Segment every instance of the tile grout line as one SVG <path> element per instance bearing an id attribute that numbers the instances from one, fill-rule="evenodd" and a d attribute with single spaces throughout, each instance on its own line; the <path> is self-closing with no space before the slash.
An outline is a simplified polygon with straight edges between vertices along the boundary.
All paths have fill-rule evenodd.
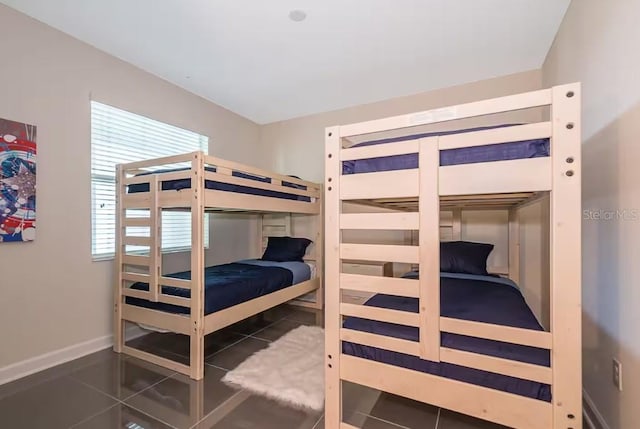
<path id="1" fill-rule="evenodd" d="M 111 399 L 117 401 L 115 402 L 120 402 L 122 401 L 118 398 L 106 392 L 104 392 L 100 389 L 79 379 L 69 376 L 72 380 L 94 391 L 106 396 Z"/>
<path id="2" fill-rule="evenodd" d="M 237 333 L 244 336 L 240 339 L 232 343 L 213 353 L 207 356 L 205 356 L 205 360 L 214 356 L 231 347 L 236 345 L 251 336 L 244 334 Z M 189 357 L 187 356 L 182 356 L 185 357 Z"/>
<path id="3" fill-rule="evenodd" d="M 367 417 L 367 418 L 371 418 L 375 420 L 383 422 L 393 426 L 397 428 L 407 429 L 411 429 L 407 427 L 391 421 L 387 420 L 371 415 L 358 411 L 356 411 L 356 413 Z"/>
<path id="4" fill-rule="evenodd" d="M 174 373 L 168 376 L 166 376 L 160 380 L 155 383 L 153 383 L 150 385 L 139 391 L 138 392 L 128 396 L 126 398 L 119 400 L 124 403 L 128 400 L 144 392 L 173 377 L 179 373 L 175 372 Z"/>
<path id="5" fill-rule="evenodd" d="M 190 427 L 190 429 L 194 429 L 202 422 L 206 419 L 217 410 L 233 399 L 237 396 L 246 391 L 244 390 L 246 389 L 242 389 L 237 392 L 228 398 L 211 411 L 205 416 Z"/>
<path id="6" fill-rule="evenodd" d="M 82 380 L 75 378 L 71 378 L 75 381 L 83 385 L 116 401 L 123 404 L 129 406 L 129 404 L 125 402 L 135 396 L 148 390 L 149 389 L 154 387 L 160 383 L 178 374 L 177 372 L 173 372 L 173 374 L 166 376 L 158 381 L 150 385 L 139 391 L 128 396 L 123 399 L 121 399 L 108 393 L 103 391 L 97 387 L 90 384 Z"/>
<path id="7" fill-rule="evenodd" d="M 274 342 L 265 338 L 257 337 L 253 335 L 248 335 L 248 337 L 254 339 L 269 343 L 270 343 Z"/>
<path id="8" fill-rule="evenodd" d="M 258 329 L 257 331 L 253 331 L 251 334 L 245 334 L 243 335 L 251 336 L 263 331 L 264 330 L 286 319 L 286 315 L 285 317 L 282 317 L 267 325 L 262 328 Z"/>
<path id="9" fill-rule="evenodd" d="M 324 412 L 322 412 L 319 417 L 318 419 L 312 428 L 313 429 L 319 429 L 319 425 L 322 420 L 324 416 Z"/>
<path id="10" fill-rule="evenodd" d="M 75 428 L 87 422 L 101 414 L 106 412 L 110 410 L 115 407 L 120 405 L 120 401 L 117 401 L 117 402 L 108 407 L 81 420 L 68 427 L 70 429 Z"/>
<path id="11" fill-rule="evenodd" d="M 156 416 L 154 416 L 148 412 L 145 411 L 140 409 L 135 406 L 128 403 L 121 402 L 124 406 L 128 407 L 153 419 L 171 428 L 176 429 L 180 429 L 175 426 L 167 422 Z"/>
<path id="12" fill-rule="evenodd" d="M 205 366 L 208 366 L 217 369 L 227 372 L 231 371 L 231 370 L 226 368 L 209 363 L 205 362 Z"/>

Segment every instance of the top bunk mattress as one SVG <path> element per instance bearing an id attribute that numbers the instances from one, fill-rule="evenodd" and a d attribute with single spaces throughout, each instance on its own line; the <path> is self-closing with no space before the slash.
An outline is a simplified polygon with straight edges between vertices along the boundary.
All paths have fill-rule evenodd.
<path id="1" fill-rule="evenodd" d="M 475 163 L 543 157 L 549 156 L 550 152 L 549 138 L 513 142 L 444 150 L 440 151 L 440 165 L 444 166 Z M 418 168 L 418 153 L 344 161 L 342 170 L 343 174 L 353 174 L 399 170 Z M 425 133 L 365 142 L 357 144 L 351 147 L 359 147 L 412 140 L 429 137 L 449 135 L 513 126 L 522 124 L 506 124 L 504 125 L 481 127 L 459 130 Z"/>
<path id="2" fill-rule="evenodd" d="M 238 193 L 275 198 L 300 201 L 311 202 L 311 197 L 277 191 L 261 189 L 248 186 L 225 183 L 211 180 L 205 180 L 205 189 Z M 160 183 L 162 191 L 187 189 L 191 187 L 191 179 L 187 178 L 186 179 L 164 180 Z M 148 192 L 150 187 L 149 183 L 128 184 L 127 194 L 135 193 Z M 234 171 L 231 176 L 267 183 L 271 183 L 271 179 L 267 178 Z M 184 171 L 188 169 L 179 167 L 178 169 L 164 169 L 140 174 L 139 176 L 161 173 Z M 294 189 L 307 190 L 306 186 L 296 184 L 282 181 L 282 186 Z M 205 167 L 205 171 L 216 172 L 216 167 Z M 291 176 L 293 179 L 298 177 Z"/>

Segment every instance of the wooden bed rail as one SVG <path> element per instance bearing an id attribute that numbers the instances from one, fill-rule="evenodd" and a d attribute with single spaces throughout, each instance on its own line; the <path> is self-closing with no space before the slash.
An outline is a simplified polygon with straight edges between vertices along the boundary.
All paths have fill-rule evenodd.
<path id="1" fill-rule="evenodd" d="M 164 190 L 162 184 L 169 181 L 190 180 L 195 171 L 207 181 L 290 195 L 294 198 L 281 198 L 215 189 L 204 188 L 205 209 L 209 211 L 215 209 L 222 211 L 268 212 L 297 213 L 316 214 L 320 213 L 323 185 L 271 172 L 243 164 L 206 155 L 199 151 L 193 153 L 136 162 L 121 165 L 121 184 L 125 186 L 148 184 L 149 190 L 122 194 L 122 207 L 126 209 L 149 209 L 157 204 L 161 208 L 188 211 L 191 206 L 189 192 L 181 192 L 175 189 Z M 193 162 L 197 158 L 205 159 L 201 165 Z M 152 192 L 155 185 L 157 194 Z"/>
<path id="2" fill-rule="evenodd" d="M 404 128 L 409 129 L 416 126 L 439 123 L 468 118 L 544 106 L 552 104 L 552 89 L 544 89 L 535 91 L 481 101 L 435 109 L 369 121 L 340 126 L 337 131 L 342 138 Z"/>

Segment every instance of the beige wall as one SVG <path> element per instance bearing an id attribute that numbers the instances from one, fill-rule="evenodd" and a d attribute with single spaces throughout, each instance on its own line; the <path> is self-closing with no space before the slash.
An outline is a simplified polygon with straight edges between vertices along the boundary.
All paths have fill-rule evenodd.
<path id="1" fill-rule="evenodd" d="M 637 164 L 640 159 L 640 55 L 636 52 L 640 37 L 640 2 L 631 0 L 574 0 L 571 5 L 543 68 L 545 85 L 581 80 L 583 88 L 583 209 L 594 212 L 624 210 L 628 218 L 605 220 L 583 220 L 583 297 L 584 387 L 612 429 L 636 428 L 640 421 L 640 409 L 637 404 L 640 396 L 640 338 L 637 331 L 640 326 L 640 245 L 640 220 L 638 216 L 640 205 L 640 169 Z M 612 383 L 612 357 L 618 357 L 623 365 L 623 392 L 616 391 Z"/>
<path id="2" fill-rule="evenodd" d="M 10 9 L 0 4 L 0 51 L 3 57 L 0 72 L 0 117 L 34 124 L 38 126 L 37 235 L 35 242 L 0 244 L 0 367 L 79 343 L 111 334 L 111 312 L 112 262 L 91 262 L 90 191 L 90 98 L 210 136 L 210 153 L 229 159 L 260 166 L 264 159 L 256 148 L 259 137 L 259 126 L 247 120 Z M 243 218 L 228 218 L 212 224 L 213 246 L 207 257 L 208 262 L 220 262 L 248 256 L 257 249 L 257 230 Z M 168 269 L 186 269 L 187 254 L 177 254 L 167 258 Z"/>

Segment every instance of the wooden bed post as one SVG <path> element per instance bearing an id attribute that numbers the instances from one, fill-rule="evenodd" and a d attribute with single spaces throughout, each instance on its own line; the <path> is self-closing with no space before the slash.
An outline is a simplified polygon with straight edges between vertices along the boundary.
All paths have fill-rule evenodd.
<path id="1" fill-rule="evenodd" d="M 510 279 L 519 285 L 520 269 L 520 265 L 519 261 L 520 257 L 520 236 L 519 213 L 517 208 L 512 208 L 508 210 L 508 274 Z"/>
<path id="2" fill-rule="evenodd" d="M 324 195 L 322 187 L 321 190 L 320 212 L 316 217 L 316 227 L 317 227 L 315 248 L 316 266 L 316 275 L 320 286 L 316 292 L 316 297 L 315 308 L 321 311 L 324 307 L 325 299 L 325 290 L 324 261 L 325 257 L 324 236 L 324 224 L 323 220 L 324 206 Z"/>
<path id="3" fill-rule="evenodd" d="M 452 210 L 452 241 L 458 241 L 462 240 L 461 225 L 462 227 L 462 210 L 458 208 Z"/>
<path id="4" fill-rule="evenodd" d="M 553 126 L 552 143 L 551 147 L 553 187 L 550 200 L 551 234 L 550 262 L 551 266 L 551 330 L 553 338 L 553 345 L 551 366 L 553 371 L 553 413 L 554 429 L 582 428 L 582 412 L 581 381 L 582 375 L 581 342 L 581 152 L 581 87 L 579 83 L 553 87 L 551 119 Z"/>
<path id="5" fill-rule="evenodd" d="M 263 227 L 264 219 L 264 215 L 265 214 L 261 213 L 257 215 L 257 226 L 258 242 L 256 251 L 257 255 L 257 258 L 261 258 L 263 254 L 264 250 L 263 245 L 264 247 L 264 236 Z"/>
<path id="6" fill-rule="evenodd" d="M 161 288 L 159 281 L 161 274 L 162 250 L 161 228 L 162 222 L 162 209 L 159 203 L 161 188 L 161 184 L 157 175 L 155 175 L 149 184 L 150 194 L 150 205 L 149 209 L 150 221 L 149 275 L 149 284 L 150 300 L 153 302 L 158 302 Z"/>
<path id="7" fill-rule="evenodd" d="M 341 348 L 340 331 L 342 323 L 340 313 L 340 244 L 341 240 L 340 223 L 341 204 L 340 197 L 341 165 L 340 157 L 341 149 L 340 127 L 336 127 L 326 128 L 325 135 L 326 146 L 325 159 L 325 262 L 326 294 L 325 325 L 325 425 L 327 429 L 340 429 L 342 421 L 342 389 L 340 375 L 340 362 Z"/>
<path id="8" fill-rule="evenodd" d="M 116 166 L 116 206 L 115 223 L 116 227 L 115 240 L 115 254 L 114 267 L 115 271 L 114 300 L 114 321 L 113 348 L 115 352 L 121 353 L 124 342 L 124 322 L 122 318 L 122 285 L 123 281 L 122 274 L 123 234 L 124 236 L 123 225 L 123 219 L 125 211 L 122 204 L 122 197 L 125 193 L 124 186 L 124 172 L 121 164 Z"/>
<path id="9" fill-rule="evenodd" d="M 420 286 L 419 290 L 420 336 L 420 358 L 434 362 L 440 362 L 441 337 L 440 328 L 440 243 L 440 233 L 439 171 L 439 137 L 422 138 L 419 143 L 419 260 L 419 278 Z M 454 209 L 453 218 L 453 232 L 459 231 L 460 223 L 459 214 Z"/>
<path id="10" fill-rule="evenodd" d="M 204 241 L 204 187 L 204 154 L 200 152 L 194 152 L 192 157 L 191 164 L 191 244 L 191 302 L 190 317 L 191 321 L 190 336 L 190 378 L 197 380 L 204 378 Z"/>

